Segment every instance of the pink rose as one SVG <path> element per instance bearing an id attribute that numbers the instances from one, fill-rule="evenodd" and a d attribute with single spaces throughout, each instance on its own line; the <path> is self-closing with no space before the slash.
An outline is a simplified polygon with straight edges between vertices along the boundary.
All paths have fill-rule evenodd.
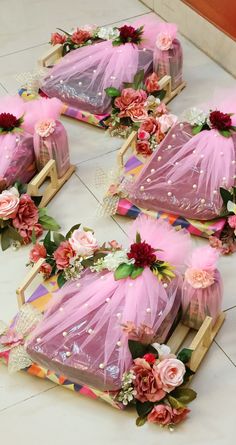
<path id="1" fill-rule="evenodd" d="M 155 133 L 158 127 L 158 124 L 154 117 L 150 117 L 145 120 L 145 121 L 141 123 L 140 130 L 143 131 L 147 132 L 152 135 L 153 134 Z"/>
<path id="2" fill-rule="evenodd" d="M 139 129 L 138 132 L 138 139 L 141 140 L 149 140 L 150 136 L 150 134 L 146 131 Z"/>
<path id="3" fill-rule="evenodd" d="M 168 110 L 166 106 L 162 101 L 159 106 L 156 109 L 156 114 L 160 115 L 165 114 L 169 113 L 168 112 Z"/>
<path id="4" fill-rule="evenodd" d="M 148 141 L 137 141 L 136 145 L 136 149 L 137 153 L 138 153 L 144 156 L 148 156 L 152 154 L 152 149 L 151 151 L 150 145 Z"/>
<path id="5" fill-rule="evenodd" d="M 147 77 L 145 81 L 146 91 L 151 94 L 152 93 L 159 90 L 160 88 L 158 81 L 158 77 L 156 73 L 154 72 L 149 76 Z"/>
<path id="6" fill-rule="evenodd" d="M 72 247 L 69 241 L 63 241 L 56 250 L 53 255 L 54 259 L 55 259 L 58 270 L 62 270 L 68 267 L 69 267 L 71 258 L 73 258 L 75 256 L 75 252 Z"/>
<path id="7" fill-rule="evenodd" d="M 20 200 L 16 193 L 15 193 L 10 190 L 4 190 L 0 195 L 0 219 L 6 220 L 15 218 L 19 207 L 19 204 Z"/>
<path id="8" fill-rule="evenodd" d="M 80 28 L 81 30 L 89 32 L 89 33 L 91 37 L 98 28 L 98 25 L 94 24 L 87 24 Z"/>
<path id="9" fill-rule="evenodd" d="M 164 139 L 165 135 L 165 134 L 158 130 L 155 134 L 155 137 L 157 144 L 161 144 L 159 143 Z"/>
<path id="10" fill-rule="evenodd" d="M 52 33 L 51 36 L 51 43 L 52 45 L 61 44 L 65 43 L 66 39 L 66 36 L 64 35 L 62 35 L 56 32 L 57 33 Z"/>
<path id="11" fill-rule="evenodd" d="M 183 408 L 175 409 L 174 407 L 172 414 L 172 422 L 173 424 L 177 424 L 184 420 L 185 420 L 186 417 L 191 410 L 187 408 Z"/>
<path id="12" fill-rule="evenodd" d="M 31 198 L 28 194 L 23 194 L 20 198 L 18 210 L 17 214 L 13 220 L 13 226 L 18 229 L 27 229 L 31 228 L 36 224 L 38 223 L 38 210 L 36 206 Z"/>
<path id="13" fill-rule="evenodd" d="M 122 249 L 122 245 L 117 242 L 116 240 L 113 240 L 109 242 L 110 247 L 114 250 L 118 250 Z"/>
<path id="14" fill-rule="evenodd" d="M 215 282 L 214 271 L 209 271 L 198 269 L 192 268 L 188 268 L 185 273 L 185 278 L 190 285 L 194 288 L 198 289 L 199 288 L 206 288 L 210 286 Z"/>
<path id="15" fill-rule="evenodd" d="M 168 33 L 162 32 L 163 33 L 159 33 L 159 34 L 157 37 L 156 44 L 157 48 L 161 50 L 161 51 L 165 51 L 169 50 L 172 46 L 172 41 L 173 41 L 171 37 Z"/>
<path id="16" fill-rule="evenodd" d="M 136 105 L 144 103 L 147 97 L 146 91 L 142 90 L 135 90 L 132 88 L 126 88 L 122 90 L 121 95 L 122 96 L 117 97 L 114 102 L 116 107 L 120 109 L 121 111 L 125 111 L 126 109 L 132 105 Z"/>
<path id="17" fill-rule="evenodd" d="M 144 108 L 143 104 L 139 105 L 134 105 L 127 108 L 125 114 L 132 119 L 133 122 L 138 122 L 146 120 L 148 117 L 148 113 L 146 109 Z M 123 112 L 122 112 L 118 114 L 120 115 L 118 116 L 122 117 L 121 114 L 125 113 Z"/>
<path id="18" fill-rule="evenodd" d="M 54 132 L 56 127 L 56 123 L 55 120 L 51 119 L 46 119 L 48 120 L 41 121 L 35 124 L 35 132 L 41 137 L 47 137 Z"/>
<path id="19" fill-rule="evenodd" d="M 43 274 L 44 278 L 44 279 L 48 279 L 50 276 L 52 271 L 52 267 L 49 263 L 45 262 L 46 263 L 43 263 L 40 269 L 40 272 Z"/>
<path id="20" fill-rule="evenodd" d="M 24 245 L 25 244 L 29 244 L 31 242 L 32 238 L 33 231 L 36 238 L 40 237 L 43 233 L 43 229 L 41 225 L 41 224 L 38 223 L 33 226 L 26 229 L 25 228 L 21 229 L 22 228 L 18 229 L 19 234 L 22 236 Z"/>
<path id="21" fill-rule="evenodd" d="M 78 29 L 72 34 L 71 39 L 72 42 L 77 45 L 80 45 L 84 43 L 88 40 L 89 40 L 91 36 L 89 32 L 85 30 L 80 29 L 76 28 Z"/>
<path id="22" fill-rule="evenodd" d="M 152 423 L 156 423 L 162 425 L 167 425 L 171 423 L 172 419 L 172 409 L 170 406 L 163 404 L 159 404 L 155 406 L 154 407 L 150 413 L 149 413 L 147 418 L 148 422 Z"/>
<path id="23" fill-rule="evenodd" d="M 79 229 L 78 229 L 73 232 L 71 237 L 69 240 L 69 242 L 72 247 L 78 256 L 87 257 L 92 255 L 98 248 L 98 244 L 96 239 L 91 231 L 86 232 Z"/>
<path id="24" fill-rule="evenodd" d="M 39 244 L 41 243 L 36 243 L 31 250 L 29 256 L 31 261 L 35 263 L 41 258 L 46 258 L 47 254 L 47 252 L 44 246 L 45 245 Z"/>
<path id="25" fill-rule="evenodd" d="M 183 382 L 183 378 L 186 371 L 185 366 L 181 361 L 175 358 L 166 358 L 156 365 L 154 365 L 154 367 L 159 376 L 161 382 L 163 386 L 163 390 L 169 393 L 170 392 L 178 386 L 182 384 Z"/>
<path id="26" fill-rule="evenodd" d="M 176 116 L 172 114 L 162 114 L 158 119 L 160 126 L 160 130 L 162 133 L 166 133 L 177 121 L 177 116 Z"/>
<path id="27" fill-rule="evenodd" d="M 157 372 L 154 370 L 146 360 L 141 358 L 134 359 L 134 364 L 131 368 L 135 375 L 134 385 L 136 392 L 137 390 L 136 399 L 142 402 L 148 401 L 155 402 L 161 400 L 165 396 L 165 392 L 162 388 L 162 383 Z"/>
<path id="28" fill-rule="evenodd" d="M 231 228 L 236 229 L 236 215 L 231 215 L 233 216 L 229 216 L 228 219 L 228 223 Z"/>

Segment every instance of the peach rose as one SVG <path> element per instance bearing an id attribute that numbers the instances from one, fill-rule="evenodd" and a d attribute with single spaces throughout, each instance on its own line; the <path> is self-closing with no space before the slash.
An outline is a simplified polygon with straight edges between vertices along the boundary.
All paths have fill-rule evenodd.
<path id="1" fill-rule="evenodd" d="M 152 154 L 152 149 L 151 151 L 150 145 L 148 141 L 137 141 L 136 145 L 136 149 L 137 153 L 138 153 L 144 156 L 148 156 Z"/>
<path id="2" fill-rule="evenodd" d="M 236 215 L 231 215 L 233 216 L 229 216 L 228 221 L 229 226 L 234 229 L 236 228 Z"/>
<path id="3" fill-rule="evenodd" d="M 158 124 L 155 118 L 151 117 L 148 117 L 146 120 L 141 123 L 140 129 L 141 131 L 145 131 L 149 133 L 151 135 L 155 133 L 158 127 Z"/>
<path id="4" fill-rule="evenodd" d="M 152 423 L 156 423 L 162 425 L 167 425 L 171 423 L 172 419 L 172 409 L 170 406 L 163 404 L 159 404 L 155 406 L 154 407 L 150 413 L 149 413 L 147 418 L 148 422 Z"/>
<path id="5" fill-rule="evenodd" d="M 41 225 L 41 224 L 38 223 L 33 226 L 29 228 L 19 228 L 18 231 L 21 236 L 22 236 L 24 245 L 25 244 L 29 244 L 31 242 L 32 238 L 33 230 L 36 238 L 37 238 L 43 234 L 43 229 Z"/>
<path id="6" fill-rule="evenodd" d="M 69 242 L 72 247 L 78 256 L 87 257 L 92 255 L 98 248 L 98 244 L 96 239 L 91 231 L 86 232 L 79 229 L 78 229 L 73 232 L 71 238 L 70 236 Z"/>
<path id="7" fill-rule="evenodd" d="M 31 261 L 35 263 L 41 258 L 46 258 L 47 254 L 46 248 L 45 248 L 43 244 L 37 243 L 36 243 L 31 250 L 29 256 Z"/>
<path id="8" fill-rule="evenodd" d="M 40 272 L 43 274 L 44 278 L 44 279 L 48 279 L 50 276 L 52 271 L 52 267 L 49 263 L 45 262 L 46 263 L 43 263 L 40 269 Z"/>
<path id="9" fill-rule="evenodd" d="M 65 43 L 66 39 L 66 36 L 56 32 L 57 33 L 52 33 L 51 36 L 51 43 L 52 45 L 61 44 Z"/>
<path id="10" fill-rule="evenodd" d="M 151 75 L 146 78 L 145 82 L 146 90 L 148 93 L 152 93 L 159 90 L 160 88 L 158 81 L 158 77 L 156 73 L 154 71 Z"/>
<path id="11" fill-rule="evenodd" d="M 56 127 L 56 123 L 55 120 L 51 119 L 46 119 L 48 120 L 39 121 L 41 122 L 36 123 L 35 128 L 35 132 L 41 137 L 47 137 L 54 132 Z"/>
<path id="12" fill-rule="evenodd" d="M 186 417 L 191 410 L 187 408 L 183 408 L 175 409 L 174 407 L 172 414 L 172 422 L 173 424 L 177 424 L 184 420 L 185 420 Z"/>
<path id="13" fill-rule="evenodd" d="M 32 229 L 38 222 L 38 210 L 36 206 L 30 196 L 26 194 L 24 194 L 20 196 L 18 211 L 12 222 L 14 227 L 21 230 L 22 229 Z"/>
<path id="14" fill-rule="evenodd" d="M 150 364 L 144 359 L 140 358 L 134 359 L 134 364 L 131 368 L 135 375 L 134 386 L 137 393 L 135 398 L 142 402 L 148 401 L 155 402 L 161 400 L 165 396 L 165 392 L 162 388 L 162 384 L 158 374 L 155 370 L 151 368 Z"/>
<path id="15" fill-rule="evenodd" d="M 71 258 L 73 258 L 75 256 L 75 252 L 71 245 L 69 241 L 63 241 L 56 250 L 53 255 L 54 259 L 55 259 L 58 270 L 62 270 L 68 267 L 69 267 Z"/>
<path id="16" fill-rule="evenodd" d="M 77 30 L 72 34 L 71 39 L 72 42 L 77 45 L 80 45 L 84 43 L 88 40 L 89 40 L 91 36 L 89 32 L 88 31 L 77 28 Z"/>
<path id="17" fill-rule="evenodd" d="M 132 88 L 126 88 L 122 90 L 121 95 L 122 96 L 117 97 L 114 102 L 115 106 L 121 110 L 121 111 L 125 111 L 131 104 L 134 105 L 143 104 L 147 97 L 146 91 L 142 90 L 135 90 Z"/>
<path id="18" fill-rule="evenodd" d="M 168 33 L 162 32 L 163 33 L 159 33 L 159 34 L 157 37 L 156 44 L 157 48 L 161 50 L 161 51 L 165 51 L 169 50 L 172 46 L 172 43 L 173 41 L 171 37 Z"/>
<path id="19" fill-rule="evenodd" d="M 134 105 L 127 108 L 126 112 L 126 116 L 130 117 L 131 118 L 133 122 L 138 122 L 146 120 L 148 118 L 148 114 L 146 109 L 144 108 L 143 104 L 139 105 Z M 120 116 L 123 112 L 122 112 L 118 115 Z"/>
<path id="20" fill-rule="evenodd" d="M 8 190 L 4 190 L 0 195 L 0 219 L 6 220 L 15 218 L 19 207 L 19 203 L 20 201 L 19 197 L 14 191 Z"/>
<path id="21" fill-rule="evenodd" d="M 160 130 L 162 133 L 166 133 L 177 121 L 177 116 L 176 116 L 172 114 L 162 114 L 158 119 L 160 126 Z"/>
<path id="22" fill-rule="evenodd" d="M 185 278 L 190 285 L 194 288 L 198 289 L 199 288 L 206 288 L 210 286 L 215 282 L 214 271 L 208 271 L 199 269 L 189 268 L 188 268 L 185 273 Z"/>
<path id="23" fill-rule="evenodd" d="M 161 382 L 163 386 L 163 390 L 169 393 L 170 392 L 178 386 L 182 384 L 183 382 L 183 378 L 186 371 L 185 366 L 181 361 L 175 358 L 166 358 L 156 365 L 154 365 L 154 367 L 159 376 Z"/>

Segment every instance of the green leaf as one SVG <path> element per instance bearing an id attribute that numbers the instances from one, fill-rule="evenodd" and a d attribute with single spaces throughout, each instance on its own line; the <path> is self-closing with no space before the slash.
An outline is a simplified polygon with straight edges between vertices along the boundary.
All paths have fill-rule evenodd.
<path id="1" fill-rule="evenodd" d="M 86 232 L 92 232 L 94 235 L 94 230 L 90 228 L 85 226 L 84 228 L 83 226 L 83 230 Z"/>
<path id="2" fill-rule="evenodd" d="M 153 403 L 148 401 L 143 403 L 138 400 L 136 400 L 136 410 L 138 414 L 139 417 L 144 417 L 148 415 L 152 410 L 154 405 Z"/>
<path id="3" fill-rule="evenodd" d="M 10 226 L 8 226 L 7 229 L 7 233 L 9 237 L 10 238 L 14 240 L 15 241 L 17 241 L 22 242 L 23 240 L 23 239 L 17 230 Z"/>
<path id="4" fill-rule="evenodd" d="M 39 218 L 39 222 L 43 227 L 45 230 L 58 231 L 56 230 L 60 229 L 60 225 L 57 223 L 55 219 L 47 215 L 44 215 Z"/>
<path id="5" fill-rule="evenodd" d="M 176 400 L 177 398 L 178 402 L 179 402 L 185 405 L 186 405 L 192 401 L 197 397 L 197 394 L 193 389 L 189 388 L 179 388 L 181 387 L 177 388 L 171 393 Z"/>
<path id="6" fill-rule="evenodd" d="M 64 235 L 60 234 L 62 233 L 55 232 L 54 231 L 53 236 L 54 244 L 55 242 L 56 246 L 58 246 L 62 243 L 61 242 L 65 241 L 65 239 Z"/>
<path id="7" fill-rule="evenodd" d="M 178 352 L 177 359 L 183 362 L 184 364 L 189 362 L 190 359 L 193 351 L 192 350 L 187 348 L 183 348 L 179 353 Z"/>
<path id="8" fill-rule="evenodd" d="M 203 125 L 196 125 L 198 126 L 194 126 L 192 130 L 192 134 L 195 135 L 201 132 L 201 131 L 203 127 Z"/>
<path id="9" fill-rule="evenodd" d="M 177 409 L 184 408 L 185 406 L 185 404 L 184 404 L 175 398 L 175 397 L 168 395 L 167 397 L 169 402 L 172 407 L 173 408 Z"/>
<path id="10" fill-rule="evenodd" d="M 45 208 L 40 208 L 38 209 L 39 217 L 43 217 L 43 216 L 47 215 L 47 209 Z"/>
<path id="11" fill-rule="evenodd" d="M 236 131 L 236 126 L 231 126 L 231 129 L 234 131 Z"/>
<path id="12" fill-rule="evenodd" d="M 73 226 L 72 227 L 67 233 L 66 236 L 67 241 L 69 239 L 74 231 L 80 228 L 81 224 L 77 224 Z"/>
<path id="13" fill-rule="evenodd" d="M 144 269 L 143 267 L 136 267 L 134 266 L 133 270 L 130 275 L 131 280 L 132 279 L 135 279 L 142 274 L 142 273 Z"/>
<path id="14" fill-rule="evenodd" d="M 109 87 L 105 89 L 106 94 L 110 97 L 119 97 L 121 94 L 120 90 L 116 89 L 118 88 L 113 87 Z"/>
<path id="15" fill-rule="evenodd" d="M 64 274 L 62 271 L 57 277 L 57 283 L 59 288 L 61 288 L 66 282 L 66 278 L 65 280 Z"/>
<path id="16" fill-rule="evenodd" d="M 31 238 L 31 242 L 34 244 L 36 244 L 36 237 L 35 230 L 33 227 Z"/>
<path id="17" fill-rule="evenodd" d="M 2 251 L 3 251 L 7 250 L 10 246 L 11 245 L 11 241 L 7 233 L 7 228 L 3 230 L 2 229 L 1 236 L 1 245 Z"/>
<path id="18" fill-rule="evenodd" d="M 116 270 L 115 269 L 114 276 L 115 280 L 118 280 L 126 278 L 131 275 L 132 271 L 133 273 L 134 266 L 133 264 L 129 264 L 124 263 L 120 264 Z"/>
<path id="19" fill-rule="evenodd" d="M 139 232 L 137 232 L 136 235 L 136 243 L 141 243 L 141 237 Z"/>
<path id="20" fill-rule="evenodd" d="M 58 246 L 57 247 L 56 243 L 51 240 L 51 232 L 49 231 L 45 237 L 43 241 L 44 247 L 46 248 L 48 256 L 49 255 L 53 255 Z"/>
<path id="21" fill-rule="evenodd" d="M 62 32 L 66 35 L 70 37 L 71 37 L 71 34 L 66 31 L 64 31 L 64 30 L 60 28 L 55 28 Z"/>
<path id="22" fill-rule="evenodd" d="M 147 345 L 141 343 L 133 340 L 131 340 L 129 338 L 128 343 L 130 352 L 133 359 L 139 358 L 144 356 L 147 351 Z"/>
<path id="23" fill-rule="evenodd" d="M 195 372 L 191 370 L 187 365 L 186 367 L 186 371 L 184 377 L 183 385 L 187 384 L 192 376 L 196 373 Z"/>
<path id="24" fill-rule="evenodd" d="M 166 95 L 166 92 L 163 88 L 162 90 L 158 90 L 153 92 L 152 93 L 153 96 L 158 98 L 162 101 Z"/>
<path id="25" fill-rule="evenodd" d="M 220 194 L 222 199 L 225 206 L 227 207 L 227 205 L 228 201 L 229 201 L 233 200 L 233 196 L 232 195 L 228 190 L 221 187 L 220 188 Z"/>
<path id="26" fill-rule="evenodd" d="M 20 182 L 21 181 L 16 181 L 13 186 L 14 187 L 17 189 L 20 195 L 26 193 L 27 191 L 27 185 Z"/>
<path id="27" fill-rule="evenodd" d="M 219 133 L 223 136 L 227 138 L 231 137 L 231 132 L 228 130 L 219 130 Z"/>
<path id="28" fill-rule="evenodd" d="M 146 423 L 147 419 L 147 417 L 138 417 L 136 420 L 136 426 L 140 427 L 141 426 L 142 426 Z"/>
<path id="29" fill-rule="evenodd" d="M 133 83 L 134 85 L 134 89 L 136 89 L 136 90 L 140 88 L 140 86 L 144 79 L 144 69 L 141 70 L 135 74 Z"/>

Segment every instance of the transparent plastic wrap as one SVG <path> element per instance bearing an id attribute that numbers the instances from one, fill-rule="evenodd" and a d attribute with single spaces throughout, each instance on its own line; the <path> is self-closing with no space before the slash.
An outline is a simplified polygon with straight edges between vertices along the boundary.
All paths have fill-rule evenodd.
<path id="1" fill-rule="evenodd" d="M 219 216 L 222 205 L 222 201 L 219 191 L 220 187 L 229 188 L 235 184 L 236 133 L 229 137 L 224 137 L 215 129 L 202 131 L 193 137 L 191 126 L 187 123 L 177 123 L 169 132 L 161 144 L 159 150 L 153 154 L 133 185 L 130 186 L 129 194 L 131 201 L 139 206 L 149 210 L 159 210 L 179 215 L 188 218 L 200 220 L 211 220 Z"/>
<path id="2" fill-rule="evenodd" d="M 158 30 L 156 43 L 154 48 L 153 61 L 154 72 L 155 71 L 159 78 L 161 78 L 165 75 L 171 75 L 171 80 L 172 90 L 176 89 L 182 82 L 183 60 L 183 54 L 182 47 L 180 41 L 176 37 L 177 31 L 177 27 L 175 24 L 167 23 L 160 23 L 158 26 Z"/>
<path id="3" fill-rule="evenodd" d="M 142 273 L 135 279 L 127 278 L 116 280 L 113 272 L 102 272 L 98 273 L 86 272 L 80 280 L 68 282 L 59 292 L 55 300 L 48 309 L 43 320 L 33 333 L 27 345 L 27 351 L 34 361 L 47 368 L 65 375 L 74 382 L 91 386 L 101 390 L 112 391 L 120 388 L 123 373 L 128 370 L 132 361 L 128 345 L 128 336 L 124 326 L 146 326 L 157 334 L 158 340 L 164 341 L 174 322 L 180 306 L 182 283 L 181 268 L 190 246 L 189 235 L 184 231 L 177 232 L 167 223 L 163 221 L 155 221 L 141 215 L 133 224 L 130 240 L 135 239 L 133 235 L 139 230 L 141 238 L 154 244 L 159 240 L 160 250 L 157 255 L 163 261 L 174 260 L 170 263 L 175 266 L 174 278 L 166 283 L 157 278 L 149 267 L 145 267 Z"/>
<path id="4" fill-rule="evenodd" d="M 56 65 L 49 72 L 43 82 L 41 89 L 45 93 L 50 97 L 57 97 L 67 104 L 95 114 L 102 114 L 110 112 L 111 98 L 107 96 L 105 89 L 112 86 L 118 89 L 122 87 L 123 82 L 132 82 L 134 77 L 137 72 L 143 69 L 146 74 L 152 71 L 153 63 L 153 52 L 155 41 L 156 31 L 158 20 L 152 17 L 145 17 L 131 25 L 135 27 L 144 25 L 142 40 L 141 44 L 126 43 L 119 46 L 113 46 L 112 41 L 105 41 L 88 46 L 82 47 L 69 53 Z"/>
<path id="5" fill-rule="evenodd" d="M 59 178 L 63 176 L 66 172 L 70 166 L 70 159 L 68 142 L 67 133 L 62 123 L 58 121 L 50 121 L 50 119 L 47 123 L 47 129 L 45 132 L 46 121 L 37 123 L 34 135 L 34 150 L 36 159 L 37 169 L 40 171 L 47 163 L 50 159 L 54 159 L 56 163 L 57 172 Z"/>
<path id="6" fill-rule="evenodd" d="M 214 324 L 221 311 L 223 289 L 221 276 L 219 271 L 216 267 L 216 263 L 218 256 L 218 252 L 206 245 L 205 247 L 196 249 L 192 256 L 190 266 L 186 271 L 183 285 L 182 302 L 182 308 L 183 314 L 182 319 L 183 323 L 190 327 L 198 330 L 202 324 L 206 316 L 212 317 Z"/>

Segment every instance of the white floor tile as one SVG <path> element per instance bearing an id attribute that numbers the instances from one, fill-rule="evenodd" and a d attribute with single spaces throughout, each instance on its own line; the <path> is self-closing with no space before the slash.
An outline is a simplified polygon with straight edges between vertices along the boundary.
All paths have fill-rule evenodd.
<path id="1" fill-rule="evenodd" d="M 227 311 L 226 312 L 226 319 L 221 330 L 217 336 L 216 341 L 225 353 L 232 361 L 235 365 L 236 367 L 236 344 L 235 340 L 236 326 L 236 297 L 234 300 L 235 304 L 235 307 Z"/>

